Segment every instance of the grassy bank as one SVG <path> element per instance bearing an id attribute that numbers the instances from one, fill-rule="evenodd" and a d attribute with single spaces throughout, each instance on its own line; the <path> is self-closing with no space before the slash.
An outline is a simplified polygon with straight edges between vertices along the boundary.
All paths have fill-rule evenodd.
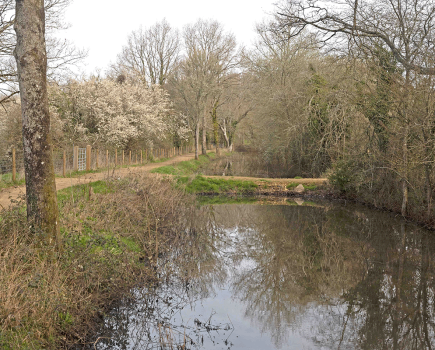
<path id="1" fill-rule="evenodd" d="M 30 233 L 22 204 L 2 214 L 0 225 L 0 254 L 2 261 L 0 268 L 0 349 L 60 349 L 75 343 L 82 344 L 92 331 L 92 327 L 111 302 L 118 299 L 139 283 L 143 284 L 156 278 L 154 266 L 159 255 L 169 250 L 171 245 L 183 239 L 182 235 L 194 214 L 196 203 L 194 197 L 174 188 L 168 181 L 138 176 L 132 178 L 110 181 L 101 181 L 87 185 L 76 186 L 58 192 L 61 217 L 61 228 L 64 244 L 63 252 L 54 256 L 50 250 L 37 244 L 37 233 Z"/>
<path id="2" fill-rule="evenodd" d="M 181 177 L 177 178 L 177 182 L 178 186 L 185 188 L 186 192 L 190 193 L 203 194 L 228 194 L 232 193 L 245 194 L 254 194 L 258 186 L 254 182 L 250 181 L 244 181 L 228 179 L 222 179 L 208 178 L 198 175 L 194 177 Z"/>
<path id="3" fill-rule="evenodd" d="M 151 172 L 154 173 L 165 174 L 170 175 L 183 176 L 195 174 L 203 168 L 209 165 L 212 160 L 216 158 L 216 154 L 214 152 L 210 152 L 205 155 L 199 155 L 198 160 L 192 159 L 194 160 L 184 161 L 180 162 L 171 166 L 163 166 L 152 170 Z"/>
<path id="4" fill-rule="evenodd" d="M 178 187 L 184 189 L 189 193 L 210 195 L 221 194 L 266 195 L 288 195 L 296 192 L 294 190 L 299 184 L 303 184 L 304 190 L 312 192 L 325 190 L 325 185 L 320 183 L 307 183 L 306 179 L 296 178 L 291 181 L 287 182 L 274 179 L 263 179 L 253 178 L 253 180 L 245 179 L 235 179 L 232 177 L 216 177 L 202 176 L 201 172 L 214 165 L 213 161 L 217 159 L 214 153 L 205 155 L 201 155 L 198 160 L 185 161 L 171 166 L 164 166 L 155 169 L 151 172 L 166 175 L 171 175 L 175 180 Z"/>
<path id="5" fill-rule="evenodd" d="M 228 179 L 216 179 L 204 177 L 200 175 L 201 170 L 207 167 L 216 157 L 216 153 L 209 153 L 206 155 L 200 155 L 198 160 L 184 161 L 171 166 L 165 166 L 154 169 L 151 173 L 156 173 L 175 176 L 175 180 L 178 188 L 184 188 L 188 193 L 205 194 L 240 193 L 246 194 L 254 192 L 258 186 L 251 181 L 243 181 Z"/>

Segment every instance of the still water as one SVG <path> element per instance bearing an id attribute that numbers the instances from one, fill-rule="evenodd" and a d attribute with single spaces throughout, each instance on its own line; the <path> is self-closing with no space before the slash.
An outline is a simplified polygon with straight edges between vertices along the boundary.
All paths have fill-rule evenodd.
<path id="1" fill-rule="evenodd" d="M 288 164 L 285 159 L 273 157 L 272 158 L 265 154 L 254 152 L 234 152 L 229 155 L 215 159 L 204 168 L 200 169 L 201 173 L 205 175 L 232 176 L 243 176 L 265 178 L 289 178 L 297 176 L 308 177 L 313 177 L 313 174 L 303 172 L 300 168 L 297 163 Z"/>
<path id="2" fill-rule="evenodd" d="M 162 281 L 154 286 L 136 290 L 136 300 L 125 300 L 109 313 L 97 337 L 102 337 L 95 346 L 96 349 L 204 349 L 208 350 L 229 349 L 430 349 L 435 347 L 434 293 L 435 289 L 435 246 L 434 233 L 407 223 L 389 214 L 370 210 L 361 206 L 288 201 L 277 205 L 247 204 L 229 204 L 204 207 L 207 211 L 209 235 L 194 234 L 181 250 L 175 248 L 171 256 L 161 259 L 159 273 Z"/>

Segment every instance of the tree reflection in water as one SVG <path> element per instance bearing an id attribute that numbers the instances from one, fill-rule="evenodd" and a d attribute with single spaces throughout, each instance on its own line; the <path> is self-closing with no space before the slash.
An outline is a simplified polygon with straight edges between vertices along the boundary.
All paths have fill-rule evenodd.
<path id="1" fill-rule="evenodd" d="M 269 338 L 270 348 L 297 349 L 301 348 L 348 349 L 431 349 L 435 346 L 434 321 L 434 253 L 435 241 L 431 233 L 412 225 L 407 224 L 387 214 L 355 206 L 338 206 L 328 203 L 320 205 L 304 206 L 280 205 L 217 205 L 211 208 L 206 225 L 211 235 L 191 234 L 182 246 L 161 262 L 161 280 L 154 287 L 137 290 L 134 303 L 124 302 L 107 317 L 100 335 L 111 337 L 98 343 L 97 349 L 170 349 L 170 345 L 162 346 L 162 340 L 170 340 L 174 350 L 186 344 L 186 349 L 235 349 L 250 342 L 251 349 L 263 349 L 266 344 L 264 338 Z M 211 315 L 216 302 L 222 305 L 221 314 L 211 320 L 210 325 L 220 328 L 206 330 L 194 322 L 195 317 L 201 323 Z M 190 319 L 182 319 L 186 309 L 191 310 Z M 257 330 L 247 337 L 246 328 Z"/>

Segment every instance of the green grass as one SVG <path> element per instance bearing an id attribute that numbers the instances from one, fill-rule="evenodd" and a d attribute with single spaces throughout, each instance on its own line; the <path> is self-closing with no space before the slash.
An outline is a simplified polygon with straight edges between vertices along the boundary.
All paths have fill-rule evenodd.
<path id="1" fill-rule="evenodd" d="M 173 166 L 164 166 L 160 167 L 151 171 L 152 173 L 156 173 L 172 175 L 178 175 L 178 173 L 177 169 Z"/>
<path id="2" fill-rule="evenodd" d="M 315 190 L 317 189 L 317 185 L 313 184 L 305 184 L 303 185 L 304 189 L 309 190 Z M 288 190 L 292 190 L 298 186 L 300 184 L 296 182 L 291 182 L 286 187 Z"/>
<path id="3" fill-rule="evenodd" d="M 224 179 L 206 178 L 202 176 L 198 175 L 190 181 L 186 181 L 183 177 L 182 182 L 185 182 L 185 187 L 187 192 L 192 193 L 226 193 L 230 192 L 243 193 L 251 193 L 255 191 L 258 187 L 258 185 L 251 181 L 229 180 Z"/>
<path id="4" fill-rule="evenodd" d="M 58 203 L 60 207 L 66 202 L 74 198 L 74 200 L 78 200 L 84 198 L 89 200 L 89 189 L 91 186 L 93 193 L 113 193 L 113 189 L 107 181 L 99 181 L 93 182 L 86 184 L 72 186 L 58 191 L 57 193 Z"/>
<path id="5" fill-rule="evenodd" d="M 172 166 L 165 166 L 154 169 L 150 172 L 154 173 L 183 176 L 191 175 L 199 171 L 203 167 L 210 163 L 210 161 L 216 157 L 216 153 L 211 152 L 206 155 L 200 155 L 198 160 L 183 161 L 176 164 Z"/>
<path id="6" fill-rule="evenodd" d="M 12 173 L 7 173 L 5 174 L 0 174 L 0 190 L 11 187 L 16 186 L 24 185 L 25 183 L 25 178 L 23 177 L 20 178 L 17 172 L 17 179 L 16 181 L 12 181 Z"/>
<path id="7" fill-rule="evenodd" d="M 300 183 L 292 182 L 290 183 L 285 187 L 289 190 L 292 190 L 298 186 L 299 184 Z"/>
<path id="8" fill-rule="evenodd" d="M 97 254 L 104 250 L 114 255 L 120 255 L 124 249 L 125 250 L 138 253 L 142 251 L 139 245 L 134 239 L 120 236 L 104 230 L 96 231 L 92 228 L 92 224 L 97 221 L 97 218 L 89 216 L 82 220 L 83 225 L 81 235 L 75 237 L 71 237 L 72 241 L 69 241 L 70 246 L 78 245 L 84 247 L 83 248 L 91 246 L 90 253 L 93 254 Z M 113 186 L 110 182 L 100 180 L 95 182 L 74 186 L 58 191 L 58 202 L 61 214 L 62 213 L 64 204 L 69 203 L 73 197 L 76 202 L 83 200 L 89 200 L 90 189 L 91 187 L 94 194 L 107 194 L 116 192 Z"/>

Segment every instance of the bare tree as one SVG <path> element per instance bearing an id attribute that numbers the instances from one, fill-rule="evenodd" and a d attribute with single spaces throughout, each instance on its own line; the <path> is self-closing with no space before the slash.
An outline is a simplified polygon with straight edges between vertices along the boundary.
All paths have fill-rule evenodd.
<path id="1" fill-rule="evenodd" d="M 333 0 L 326 1 L 310 0 L 287 0 L 285 4 L 279 7 L 276 16 L 276 22 L 270 27 L 273 32 L 285 32 L 290 37 L 298 35 L 307 27 L 314 28 L 320 35 L 321 40 L 325 45 L 332 41 L 336 45 L 342 39 L 347 43 L 355 43 L 359 46 L 369 50 L 381 46 L 388 50 L 403 69 L 402 94 L 397 97 L 399 104 L 396 114 L 397 119 L 401 122 L 399 129 L 402 136 L 402 165 L 400 171 L 402 178 L 402 215 L 406 215 L 408 210 L 409 161 L 410 117 L 410 107 L 412 103 L 410 99 L 410 92 L 413 88 L 412 84 L 413 76 L 424 75 L 435 75 L 435 66 L 432 59 L 428 61 L 427 57 L 433 57 L 435 52 L 435 7 L 432 0 L 345 0 L 340 2 Z"/>
<path id="2" fill-rule="evenodd" d="M 47 58 L 45 44 L 45 19 L 44 0 L 16 0 L 16 14 L 14 25 L 17 37 L 17 44 L 14 52 L 17 64 L 20 90 L 23 125 L 23 139 L 26 183 L 27 215 L 28 219 L 36 233 L 41 233 L 47 245 L 61 247 L 59 228 L 57 198 L 50 135 L 50 120 L 47 87 Z"/>
<path id="3" fill-rule="evenodd" d="M 285 32 L 291 37 L 298 35 L 307 27 L 312 27 L 322 34 L 322 41 L 326 43 L 339 38 L 352 39 L 360 38 L 380 41 L 385 44 L 400 64 L 407 70 L 422 74 L 435 75 L 434 65 L 429 65 L 423 59 L 429 52 L 433 54 L 435 47 L 435 8 L 433 0 L 346 0 L 342 1 L 330 0 L 323 1 L 313 0 L 287 0 L 283 5 L 279 6 L 276 15 L 276 21 L 272 26 L 273 30 Z"/>
<path id="4" fill-rule="evenodd" d="M 117 62 L 112 67 L 112 76 L 114 72 L 116 75 L 125 74 L 144 83 L 164 85 L 168 77 L 171 73 L 179 58 L 180 47 L 180 43 L 178 31 L 173 29 L 165 19 L 146 29 L 141 29 L 132 32 L 129 36 L 127 45 L 123 47 L 122 52 L 118 55 Z"/>
<path id="5" fill-rule="evenodd" d="M 217 113 L 216 109 L 219 104 L 219 97 L 222 93 L 223 86 L 227 81 L 233 68 L 237 65 L 236 42 L 234 36 L 225 32 L 221 24 L 216 21 L 209 21 L 199 20 L 194 24 L 186 26 L 183 33 L 186 55 L 179 67 L 179 72 L 174 80 L 174 84 L 180 96 L 183 96 L 183 100 L 190 114 L 191 125 L 195 131 L 195 142 L 196 158 L 198 153 L 200 128 L 202 125 L 202 132 L 203 136 L 202 145 L 202 152 L 206 153 L 206 117 Z"/>
<path id="6" fill-rule="evenodd" d="M 45 0 L 46 24 L 46 37 L 48 68 L 47 73 L 50 79 L 56 79 L 60 78 L 60 74 L 69 71 L 69 67 L 76 64 L 86 56 L 87 52 L 76 48 L 69 42 L 55 37 L 51 34 L 58 30 L 67 28 L 63 16 L 65 8 L 70 4 L 71 0 Z M 13 57 L 13 53 L 16 43 L 16 36 L 13 27 L 15 19 L 15 0 L 5 0 L 0 3 L 0 103 L 7 101 L 9 98 L 19 93 L 17 78 L 17 70 L 16 63 Z"/>

